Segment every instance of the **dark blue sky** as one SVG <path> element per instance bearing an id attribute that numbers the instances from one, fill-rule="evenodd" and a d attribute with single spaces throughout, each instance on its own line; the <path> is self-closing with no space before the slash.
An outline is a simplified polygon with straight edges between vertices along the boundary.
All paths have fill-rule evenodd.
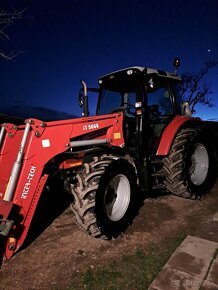
<path id="1" fill-rule="evenodd" d="M 171 70 L 173 58 L 178 55 L 182 60 L 181 71 L 198 71 L 206 60 L 218 57 L 218 6 L 216 0 L 180 0 L 156 0 L 151 1 L 143 0 L 50 0 L 46 1 L 38 0 L 32 0 L 25 14 L 30 17 L 19 21 L 8 30 L 11 40 L 6 43 L 0 42 L 1 47 L 8 50 L 23 51 L 14 61 L 0 61 L 0 86 L 1 90 L 0 107 L 1 113 L 7 113 L 22 114 L 26 117 L 43 117 L 56 114 L 56 118 L 66 118 L 72 115 L 80 115 L 81 110 L 78 105 L 77 99 L 80 86 L 80 78 L 85 79 L 90 87 L 97 86 L 97 79 L 108 72 L 132 65 L 136 65 Z M 216 66 L 207 77 L 214 93 L 212 96 L 217 104 L 215 108 L 211 109 L 204 108 L 199 110 L 199 114 L 204 118 L 218 118 L 218 70 Z M 24 7 L 28 1 L 0 0 L 0 7 Z M 95 98 L 90 96 L 90 110 L 93 114 L 96 103 Z"/>

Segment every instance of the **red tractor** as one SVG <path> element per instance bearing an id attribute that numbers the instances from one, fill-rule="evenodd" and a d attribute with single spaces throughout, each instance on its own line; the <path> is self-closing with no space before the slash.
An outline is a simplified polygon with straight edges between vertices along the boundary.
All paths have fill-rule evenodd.
<path id="1" fill-rule="evenodd" d="M 179 95 L 179 84 L 181 80 L 177 75 L 160 70 L 141 67 L 132 67 L 114 72 L 99 78 L 99 89 L 87 89 L 84 80 L 79 100 L 84 109 L 82 118 L 58 121 L 46 122 L 35 119 L 27 119 L 24 125 L 17 126 L 9 123 L 1 125 L 0 140 L 0 237 L 2 244 L 0 249 L 3 257 L 7 260 L 21 247 L 26 237 L 41 194 L 46 190 L 46 183 L 49 176 L 55 172 L 62 182 L 64 190 L 72 194 L 73 199 L 71 206 L 75 221 L 84 231 L 94 237 L 110 238 L 117 235 L 121 231 L 131 222 L 137 209 L 137 202 L 141 190 L 165 189 L 175 195 L 186 198 L 199 198 L 209 191 L 211 187 L 214 167 L 213 162 L 213 152 L 204 131 L 204 125 L 200 119 L 191 117 L 188 105 L 182 101 Z M 98 92 L 97 116 L 88 117 L 88 102 L 87 93 L 90 90 Z"/>

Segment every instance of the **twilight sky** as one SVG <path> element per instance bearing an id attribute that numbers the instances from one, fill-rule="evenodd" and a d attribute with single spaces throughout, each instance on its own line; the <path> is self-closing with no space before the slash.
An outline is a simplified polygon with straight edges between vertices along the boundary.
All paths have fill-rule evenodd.
<path id="1" fill-rule="evenodd" d="M 145 0 L 39 0 L 0 0 L 0 9 L 14 7 L 18 9 L 25 6 L 29 3 L 25 14 L 30 17 L 20 20 L 8 29 L 10 39 L 7 43 L 0 41 L 0 48 L 9 51 L 24 51 L 12 61 L 6 61 L 0 60 L 0 87 L 1 91 L 0 104 L 0 112 L 29 117 L 62 119 L 82 115 L 77 101 L 80 85 L 80 79 L 84 79 L 91 88 L 97 86 L 97 80 L 100 76 L 115 70 L 134 65 L 144 66 L 172 71 L 172 61 L 175 56 L 179 56 L 182 60 L 180 72 L 191 71 L 198 71 L 207 60 L 218 57 L 218 1 L 214 0 L 155 0 L 151 1 Z M 205 119 L 212 118 L 218 118 L 218 67 L 212 69 L 208 75 L 207 80 L 214 92 L 212 96 L 217 107 L 211 109 L 206 107 L 199 108 L 198 114 Z M 96 97 L 90 95 L 90 113 L 95 114 Z"/>

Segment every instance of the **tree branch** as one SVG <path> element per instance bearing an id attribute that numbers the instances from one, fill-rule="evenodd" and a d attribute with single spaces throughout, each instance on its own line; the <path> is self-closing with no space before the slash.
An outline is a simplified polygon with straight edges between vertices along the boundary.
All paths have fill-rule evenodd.
<path id="1" fill-rule="evenodd" d="M 195 108 L 198 103 L 209 106 L 209 107 L 213 107 L 214 105 L 212 101 L 208 96 L 208 95 L 212 94 L 212 92 L 209 87 L 209 86 L 205 81 L 202 85 L 202 82 L 204 78 L 207 74 L 210 69 L 218 65 L 218 59 L 214 59 L 206 62 L 201 70 L 197 73 L 186 73 L 182 75 L 182 83 L 180 91 L 181 95 L 185 101 L 188 101 L 190 105 L 192 113 L 193 112 L 195 112 Z"/>
<path id="2" fill-rule="evenodd" d="M 7 54 L 1 51 L 0 52 L 0 58 L 2 58 L 6 60 L 12 60 L 18 55 L 23 53 L 23 51 L 20 51 L 16 53 Z"/>
<path id="3" fill-rule="evenodd" d="M 3 10 L 0 11 L 0 40 L 7 41 L 10 39 L 8 33 L 7 35 L 6 29 L 16 21 L 23 18 L 24 17 L 24 13 L 26 9 L 25 7 L 23 10 L 18 11 L 14 9 L 11 11 L 7 12 Z M 21 53 L 23 52 L 12 53 L 8 53 L 0 50 L 0 58 L 4 59 L 5 60 L 11 60 Z"/>

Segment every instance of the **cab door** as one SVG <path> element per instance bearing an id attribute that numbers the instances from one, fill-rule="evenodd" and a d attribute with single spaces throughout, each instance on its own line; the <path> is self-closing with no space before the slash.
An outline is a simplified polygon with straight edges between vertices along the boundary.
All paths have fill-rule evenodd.
<path id="1" fill-rule="evenodd" d="M 172 92 L 166 78 L 150 77 L 148 82 L 147 95 L 147 107 L 149 127 L 149 149 L 154 151 L 157 149 L 162 133 L 164 129 L 167 125 L 172 120 L 175 115 L 175 111 L 173 103 L 173 99 Z"/>

